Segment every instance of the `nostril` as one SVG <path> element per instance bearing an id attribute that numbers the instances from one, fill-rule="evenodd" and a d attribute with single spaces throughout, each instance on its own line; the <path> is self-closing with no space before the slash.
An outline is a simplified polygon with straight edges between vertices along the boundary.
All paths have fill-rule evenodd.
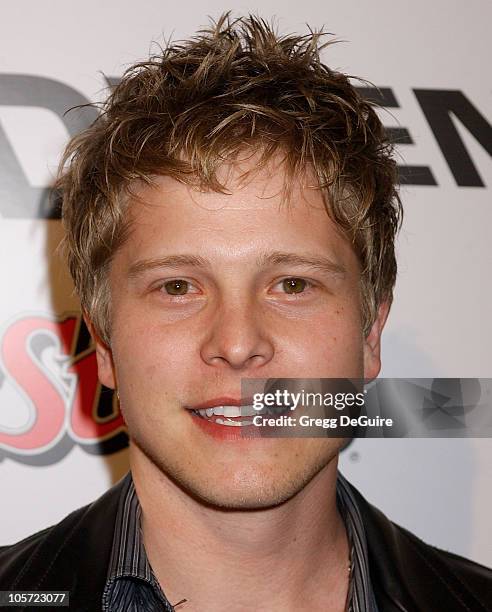
<path id="1" fill-rule="evenodd" d="M 210 330 L 207 338 L 203 343 L 200 351 L 203 362 L 218 367 L 229 367 L 236 370 L 260 366 L 270 361 L 273 355 L 273 345 L 266 335 L 262 333 L 257 328 L 253 312 L 248 325 L 236 326 L 229 324 L 219 325 Z"/>

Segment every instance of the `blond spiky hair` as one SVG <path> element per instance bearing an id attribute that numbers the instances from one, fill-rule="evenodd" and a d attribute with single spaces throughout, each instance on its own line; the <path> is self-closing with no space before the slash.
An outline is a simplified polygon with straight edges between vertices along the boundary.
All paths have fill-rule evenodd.
<path id="1" fill-rule="evenodd" d="M 151 181 L 153 176 L 166 175 L 204 189 L 226 191 L 217 176 L 218 167 L 252 145 L 261 151 L 260 166 L 278 151 L 283 153 L 287 176 L 292 179 L 309 164 L 314 169 L 329 214 L 351 242 L 361 264 L 361 284 L 364 331 L 368 332 L 382 300 L 391 300 L 396 274 L 394 243 L 402 212 L 396 188 L 397 172 L 391 148 L 374 108 L 358 94 L 347 76 L 328 68 L 321 60 L 323 34 L 310 31 L 307 35 L 279 36 L 267 22 L 255 16 L 234 19 L 228 13 L 189 40 L 170 44 L 148 60 L 130 67 L 103 106 L 101 114 L 91 126 L 68 143 L 57 184 L 61 196 L 69 267 L 83 307 L 103 341 L 110 342 L 110 298 L 107 276 L 112 255 L 124 241 L 130 229 L 126 203 L 136 180 Z"/>

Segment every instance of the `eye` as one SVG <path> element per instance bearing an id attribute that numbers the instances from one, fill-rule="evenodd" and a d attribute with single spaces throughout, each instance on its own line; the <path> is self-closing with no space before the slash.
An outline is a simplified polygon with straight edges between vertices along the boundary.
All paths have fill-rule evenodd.
<path id="1" fill-rule="evenodd" d="M 181 296 L 179 295 L 184 295 L 188 293 L 191 284 L 187 281 L 182 279 L 176 279 L 169 281 L 165 282 L 162 286 L 165 291 L 170 295 Z"/>
<path id="2" fill-rule="evenodd" d="M 284 279 L 281 283 L 282 289 L 284 293 L 291 294 L 297 294 L 302 293 L 312 285 L 306 280 L 302 278 L 294 277 Z"/>
<path id="3" fill-rule="evenodd" d="M 301 278 L 289 278 L 282 281 L 282 286 L 283 290 L 287 293 L 300 293 L 304 291 L 307 286 L 307 282 Z"/>

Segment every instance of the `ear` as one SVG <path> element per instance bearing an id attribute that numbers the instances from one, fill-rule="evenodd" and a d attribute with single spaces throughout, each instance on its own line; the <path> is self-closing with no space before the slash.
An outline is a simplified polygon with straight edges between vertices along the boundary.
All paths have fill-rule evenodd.
<path id="1" fill-rule="evenodd" d="M 98 377 L 100 382 L 105 386 L 112 389 L 116 389 L 116 381 L 114 373 L 114 368 L 112 354 L 110 347 L 101 339 L 94 326 L 85 312 L 83 315 L 84 320 L 95 343 L 97 364 L 98 368 Z"/>
<path id="2" fill-rule="evenodd" d="M 377 377 L 380 371 L 381 365 L 380 353 L 381 343 L 381 334 L 389 313 L 390 307 L 390 300 L 381 303 L 378 309 L 376 318 L 368 334 L 364 340 L 364 378 L 369 381 Z"/>

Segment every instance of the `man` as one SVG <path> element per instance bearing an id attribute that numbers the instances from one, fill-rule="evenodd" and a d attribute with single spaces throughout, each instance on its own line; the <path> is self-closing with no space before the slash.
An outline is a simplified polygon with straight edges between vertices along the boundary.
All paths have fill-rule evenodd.
<path id="1" fill-rule="evenodd" d="M 375 379 L 380 369 L 380 336 L 389 311 L 396 272 L 394 241 L 401 215 L 394 162 L 380 122 L 371 106 L 360 98 L 346 77 L 321 64 L 319 35 L 279 37 L 257 17 L 232 21 L 225 16 L 212 28 L 130 69 L 109 99 L 99 119 L 69 144 L 60 181 L 69 265 L 96 347 L 100 381 L 117 392 L 130 435 L 130 474 L 96 502 L 71 514 L 62 522 L 0 552 L 0 585 L 3 590 L 69 590 L 71 611 L 171 610 L 208 612 L 237 611 L 416 611 L 491 610 L 491 571 L 428 545 L 390 522 L 337 473 L 337 460 L 344 438 L 269 437 L 244 435 L 243 428 L 251 428 L 249 403 L 241 394 L 242 379 L 313 378 Z"/>

